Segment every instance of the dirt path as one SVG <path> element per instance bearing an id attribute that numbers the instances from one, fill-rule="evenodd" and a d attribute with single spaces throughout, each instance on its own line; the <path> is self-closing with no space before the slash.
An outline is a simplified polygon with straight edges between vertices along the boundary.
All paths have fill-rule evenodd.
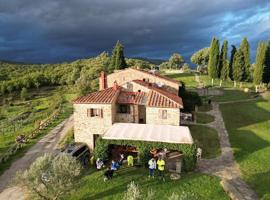
<path id="1" fill-rule="evenodd" d="M 241 178 L 241 173 L 237 163 L 235 162 L 232 149 L 229 140 L 228 134 L 224 124 L 223 118 L 219 109 L 219 103 L 213 103 L 213 110 L 207 113 L 215 116 L 215 121 L 208 124 L 207 126 L 211 127 L 217 130 L 219 135 L 220 140 L 221 154 L 220 156 L 214 159 L 203 159 L 198 162 L 198 168 L 201 172 L 218 176 L 221 178 L 222 182 L 221 182 L 224 189 L 229 195 L 232 199 L 237 200 L 255 200 L 259 199 L 255 193 Z"/>
<path id="2" fill-rule="evenodd" d="M 9 169 L 6 170 L 0 177 L 0 199 L 3 200 L 21 200 L 25 199 L 25 197 L 22 189 L 17 187 L 9 187 L 10 182 L 18 170 L 23 170 L 27 169 L 34 160 L 45 153 L 50 153 L 55 151 L 58 143 L 64 136 L 73 126 L 73 115 L 58 125 L 46 135 L 27 151 L 27 152 L 24 156 L 12 163 L 12 164 Z"/>

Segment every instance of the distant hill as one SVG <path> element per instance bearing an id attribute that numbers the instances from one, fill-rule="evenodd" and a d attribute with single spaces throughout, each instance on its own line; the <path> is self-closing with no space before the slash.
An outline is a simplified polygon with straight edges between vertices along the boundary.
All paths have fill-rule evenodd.
<path id="1" fill-rule="evenodd" d="M 136 57 L 132 57 L 133 59 L 137 59 L 145 61 L 147 61 L 153 64 L 158 65 L 166 61 L 167 60 L 161 59 L 150 58 Z"/>

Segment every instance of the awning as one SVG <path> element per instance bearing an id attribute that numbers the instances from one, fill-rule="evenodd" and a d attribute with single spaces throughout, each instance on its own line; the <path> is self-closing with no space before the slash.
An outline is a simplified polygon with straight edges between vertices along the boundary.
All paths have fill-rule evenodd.
<path id="1" fill-rule="evenodd" d="M 109 128 L 107 132 L 103 135 L 102 139 L 119 140 L 131 140 L 142 141 L 159 142 L 170 143 L 189 144 L 193 144 L 193 139 L 190 132 L 189 128 L 185 126 L 160 125 L 148 124 L 123 123 L 116 123 L 111 127 Z"/>

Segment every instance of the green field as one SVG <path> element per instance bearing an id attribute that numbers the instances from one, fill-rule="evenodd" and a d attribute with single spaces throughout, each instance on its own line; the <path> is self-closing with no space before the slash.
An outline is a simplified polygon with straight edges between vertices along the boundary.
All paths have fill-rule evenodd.
<path id="1" fill-rule="evenodd" d="M 189 126 L 191 133 L 195 143 L 199 146 L 198 147 L 202 148 L 203 152 L 202 157 L 207 159 L 214 158 L 220 155 L 221 151 L 220 146 L 219 139 L 217 131 L 211 128 L 205 126 L 199 125 L 192 125 L 190 126 Z"/>
<path id="2" fill-rule="evenodd" d="M 259 195 L 265 199 L 270 199 L 270 105 L 269 101 L 263 100 L 257 100 L 259 101 L 225 104 L 220 106 L 225 122 L 225 124 L 229 134 L 231 144 L 234 150 L 235 157 L 240 166 L 244 179 Z"/>
<path id="3" fill-rule="evenodd" d="M 170 196 L 173 192 L 176 194 L 181 194 L 183 191 L 187 194 L 191 194 L 201 200 L 217 199 L 221 200 L 225 200 L 229 199 L 226 194 L 221 187 L 219 178 L 212 176 L 204 175 L 196 173 L 182 174 L 180 180 L 174 181 L 170 180 L 168 176 L 166 176 L 166 181 L 164 182 L 157 179 L 158 178 L 150 179 L 148 177 L 148 170 L 141 168 L 122 168 L 118 171 L 117 171 L 113 179 L 104 183 L 103 178 L 103 172 L 98 171 L 89 171 L 87 175 L 83 177 L 73 190 L 71 195 L 68 195 L 65 199 L 95 200 L 102 199 L 113 199 L 117 200 L 122 199 L 127 189 L 127 185 L 132 181 L 139 185 L 142 194 L 146 194 L 151 189 L 154 193 L 154 199 L 160 200 L 165 199 Z"/>
<path id="4" fill-rule="evenodd" d="M 214 101 L 220 102 L 235 101 L 250 99 L 252 99 L 254 95 L 250 92 L 244 92 L 243 90 L 230 88 L 229 90 L 228 88 L 223 90 L 224 94 L 220 96 L 213 96 L 210 98 Z"/>
<path id="5" fill-rule="evenodd" d="M 196 80 L 195 82 L 195 77 L 194 73 L 183 73 L 181 74 L 165 74 L 167 77 L 180 81 L 184 82 L 186 87 L 194 87 L 194 89 L 197 85 Z"/>
<path id="6" fill-rule="evenodd" d="M 213 122 L 215 120 L 214 116 L 204 113 L 198 112 L 200 113 L 196 113 L 196 122 L 201 124 L 205 124 Z"/>

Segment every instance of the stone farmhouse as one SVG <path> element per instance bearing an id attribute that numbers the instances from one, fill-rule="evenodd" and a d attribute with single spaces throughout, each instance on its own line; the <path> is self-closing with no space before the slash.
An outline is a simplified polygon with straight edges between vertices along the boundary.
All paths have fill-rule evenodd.
<path id="1" fill-rule="evenodd" d="M 99 91 L 77 98 L 74 102 L 74 128 L 75 142 L 82 142 L 87 143 L 91 150 L 94 148 L 96 138 L 101 136 L 106 139 L 120 139 L 156 141 L 164 141 L 174 143 L 185 143 L 192 144 L 193 142 L 188 127 L 180 127 L 180 111 L 183 107 L 182 99 L 178 96 L 179 88 L 181 85 L 178 81 L 172 80 L 160 75 L 146 71 L 132 68 L 128 68 L 108 75 L 102 71 L 99 80 Z"/>

